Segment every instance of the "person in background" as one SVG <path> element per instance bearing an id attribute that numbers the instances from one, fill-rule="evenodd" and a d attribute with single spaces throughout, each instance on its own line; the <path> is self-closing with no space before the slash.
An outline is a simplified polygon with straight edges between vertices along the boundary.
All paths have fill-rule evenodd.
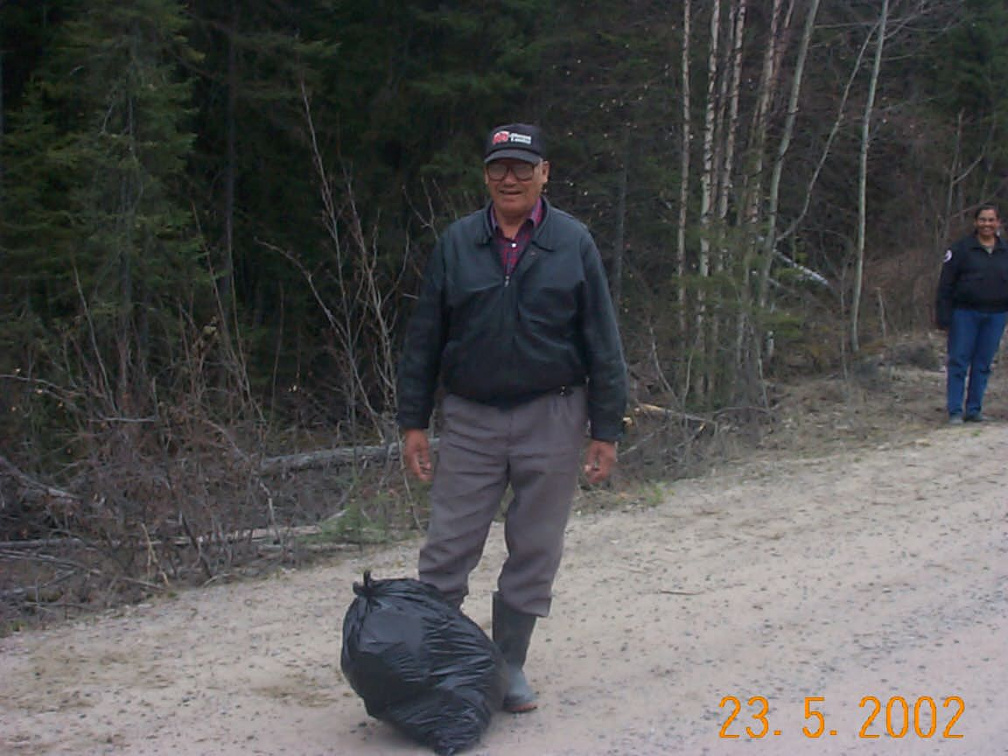
<path id="1" fill-rule="evenodd" d="M 535 709 L 538 701 L 523 672 L 536 619 L 550 614 L 553 581 L 560 565 L 565 529 L 577 483 L 586 428 L 591 430 L 583 467 L 588 483 L 606 480 L 616 461 L 627 392 L 626 370 L 616 319 L 600 254 L 587 228 L 541 196 L 551 174 L 543 134 L 535 125 L 516 123 L 493 128 L 485 142 L 483 173 L 491 201 L 482 209 L 456 221 L 441 235 L 427 266 L 419 299 L 409 324 L 398 371 L 398 422 L 403 431 L 403 461 L 420 480 L 432 480 L 429 530 L 419 555 L 419 579 L 434 586 L 457 607 L 468 593 L 468 577 L 480 560 L 490 527 L 509 485 L 513 493 L 503 521 L 507 553 L 493 597 L 492 634 L 507 664 L 509 684 L 503 708 L 514 713 Z M 437 464 L 433 465 L 427 430 L 439 381 L 445 389 Z"/>
<path id="2" fill-rule="evenodd" d="M 947 345 L 947 410 L 950 423 L 981 422 L 984 396 L 993 359 L 998 349 L 1008 316 L 1008 245 L 999 237 L 1000 223 L 997 207 L 984 203 L 974 213 L 974 233 L 961 239 L 946 251 L 938 285 L 936 307 L 937 325 L 948 332 Z"/>

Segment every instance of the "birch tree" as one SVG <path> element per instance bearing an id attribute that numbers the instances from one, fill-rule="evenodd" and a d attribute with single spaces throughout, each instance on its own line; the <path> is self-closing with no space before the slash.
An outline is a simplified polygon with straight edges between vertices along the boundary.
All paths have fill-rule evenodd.
<path id="1" fill-rule="evenodd" d="M 799 101 L 803 80 L 809 45 L 814 31 L 820 0 L 810 0 L 793 75 L 784 127 L 775 158 L 767 198 L 767 213 L 765 238 L 759 285 L 759 305 L 761 309 L 767 308 L 770 275 L 777 244 L 777 227 L 781 180 L 786 156 L 789 149 L 799 108 Z"/>
<path id="2" fill-rule="evenodd" d="M 686 300 L 684 279 L 686 268 L 686 227 L 688 216 L 689 189 L 691 162 L 691 144 L 692 140 L 691 125 L 690 53 L 691 37 L 691 0 L 683 0 L 683 16 L 681 66 L 681 85 L 682 89 L 681 102 L 681 136 L 679 210 L 677 229 L 676 263 L 678 315 L 680 340 L 686 336 L 685 313 Z"/>
<path id="3" fill-rule="evenodd" d="M 713 211 L 714 192 L 716 187 L 715 162 L 715 128 L 718 103 L 717 86 L 719 71 L 721 0 L 714 0 L 710 23 L 710 39 L 708 57 L 707 97 L 705 107 L 701 184 L 701 196 L 700 219 L 701 233 L 697 272 L 700 283 L 697 289 L 697 309 L 695 323 L 695 339 L 697 355 L 703 358 L 706 366 L 708 354 L 708 345 L 705 335 L 707 324 L 707 298 L 703 282 L 710 276 L 710 239 Z M 707 392 L 707 380 L 699 380 L 696 388 L 702 398 Z"/>
<path id="4" fill-rule="evenodd" d="M 719 152 L 716 200 L 716 235 L 719 242 L 718 253 L 715 259 L 715 271 L 720 272 L 729 266 L 729 254 L 727 243 L 729 227 L 728 218 L 729 203 L 733 194 L 736 146 L 738 137 L 740 97 L 743 57 L 743 46 L 748 0 L 732 0 L 729 16 L 729 28 L 731 32 L 731 49 L 726 51 L 727 65 L 722 80 L 723 95 L 719 108 L 721 126 L 718 130 L 720 147 Z M 712 318 L 710 326 L 710 337 L 713 344 L 720 345 L 722 316 Z M 725 376 L 738 376 L 737 362 L 726 369 L 719 369 L 714 373 L 716 377 L 722 378 L 721 383 L 731 383 Z"/>
<path id="5" fill-rule="evenodd" d="M 745 229 L 744 251 L 741 265 L 740 306 L 736 330 L 735 363 L 742 366 L 746 335 L 751 326 L 753 297 L 751 275 L 756 253 L 755 246 L 760 235 L 763 176 L 771 105 L 779 85 L 779 69 L 780 51 L 784 45 L 782 29 L 790 16 L 782 14 L 783 0 L 773 0 L 768 34 L 765 46 L 755 106 L 750 125 L 747 152 L 747 158 L 738 213 L 740 226 Z"/>
<path id="6" fill-rule="evenodd" d="M 717 218 L 722 225 L 726 225 L 728 220 L 729 199 L 733 189 L 734 165 L 738 130 L 743 54 L 743 48 L 748 0 L 734 0 L 731 13 L 732 21 L 732 47 L 730 71 L 730 83 L 727 94 L 727 124 L 724 137 L 725 143 L 718 193 Z"/>
<path id="7" fill-rule="evenodd" d="M 871 133 L 871 122 L 881 67 L 889 12 L 889 0 L 883 0 L 876 32 L 877 39 L 874 59 L 870 76 L 868 93 L 861 125 L 861 135 L 858 177 L 858 226 L 855 253 L 855 273 L 851 307 L 850 340 L 852 352 L 857 353 L 860 348 L 858 332 L 864 263 L 866 218 L 866 190 L 868 166 L 868 157 Z"/>

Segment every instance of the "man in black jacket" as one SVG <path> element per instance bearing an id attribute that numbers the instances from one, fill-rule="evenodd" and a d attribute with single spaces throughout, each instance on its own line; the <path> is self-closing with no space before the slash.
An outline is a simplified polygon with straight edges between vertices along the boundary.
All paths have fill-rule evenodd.
<path id="1" fill-rule="evenodd" d="M 993 359 L 998 349 L 1008 315 L 1008 246 L 998 235 L 1000 223 L 997 209 L 991 205 L 981 205 L 974 215 L 975 233 L 961 239 L 946 251 L 937 293 L 936 310 L 938 327 L 948 330 L 947 403 L 950 424 L 982 421 L 982 403 Z M 963 403 L 968 373 L 968 388 L 965 392 L 965 413 Z"/>
<path id="2" fill-rule="evenodd" d="M 431 519 L 419 559 L 419 577 L 460 606 L 468 592 L 468 576 L 480 560 L 489 529 L 509 485 L 513 493 L 504 518 L 508 552 L 493 599 L 493 635 L 508 664 L 509 686 L 503 708 L 516 712 L 536 708 L 536 698 L 522 670 L 536 619 L 549 614 L 553 583 L 561 558 L 563 537 L 577 481 L 586 426 L 591 430 L 583 468 L 589 483 L 604 481 L 614 466 L 626 400 L 626 371 L 614 312 L 600 255 L 589 232 L 579 221 L 550 205 L 542 195 L 550 170 L 540 129 L 526 123 L 493 128 L 486 140 L 483 175 L 492 201 L 484 208 L 453 223 L 440 238 L 427 267 L 420 297 L 408 329 L 398 375 L 398 421 L 404 433 L 403 454 L 407 467 L 421 480 L 431 480 Z M 433 469 L 427 432 L 439 379 L 445 390 L 437 469 Z"/>

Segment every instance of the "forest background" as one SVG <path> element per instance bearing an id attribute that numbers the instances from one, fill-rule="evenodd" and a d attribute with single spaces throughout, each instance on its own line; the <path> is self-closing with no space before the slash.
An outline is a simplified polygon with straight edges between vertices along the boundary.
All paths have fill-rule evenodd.
<path id="1" fill-rule="evenodd" d="M 901 337 L 931 326 L 935 282 L 946 241 L 970 230 L 973 209 L 1005 195 L 1008 56 L 1008 4 L 1001 0 L 455 0 L 0 0 L 0 574 L 0 604 L 62 611 L 162 589 L 187 576 L 212 580 L 254 557 L 290 561 L 323 542 L 364 541 L 424 527 L 423 491 L 412 488 L 398 464 L 394 377 L 402 335 L 432 242 L 447 222 L 482 205 L 481 144 L 490 126 L 517 120 L 539 123 L 550 140 L 550 200 L 585 221 L 599 242 L 618 309 L 632 381 L 628 467 L 640 479 L 675 476 L 695 447 L 727 427 L 758 435 L 772 419 L 775 383 L 797 374 L 851 370 Z"/>

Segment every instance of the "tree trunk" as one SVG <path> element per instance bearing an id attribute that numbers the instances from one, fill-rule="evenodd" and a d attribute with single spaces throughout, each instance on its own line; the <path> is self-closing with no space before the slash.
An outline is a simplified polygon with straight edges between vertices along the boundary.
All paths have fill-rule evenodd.
<path id="1" fill-rule="evenodd" d="M 233 294 L 235 192 L 236 182 L 236 152 L 237 126 L 236 119 L 238 79 L 236 39 L 238 34 L 239 14 L 236 0 L 230 0 L 230 26 L 228 30 L 227 75 L 225 193 L 224 222 L 224 247 L 220 265 L 221 269 L 217 273 L 217 291 L 221 313 L 221 324 L 225 338 L 230 332 L 232 310 L 231 305 Z"/>
<path id="2" fill-rule="evenodd" d="M 778 82 L 778 49 L 781 44 L 781 33 L 780 29 L 782 0 L 774 0 L 768 37 L 766 44 L 757 95 L 757 100 L 750 128 L 748 153 L 751 163 L 744 174 L 743 199 L 739 209 L 741 220 L 753 226 L 759 221 L 763 174 L 770 107 L 776 93 Z"/>
<path id="3" fill-rule="evenodd" d="M 631 141 L 629 125 L 624 125 L 624 131 L 622 149 L 622 165 L 618 180 L 617 213 L 617 223 L 610 280 L 610 288 L 614 306 L 618 318 L 621 311 L 623 259 L 626 242 L 626 226 L 628 175 L 628 165 L 630 158 Z"/>
<path id="4" fill-rule="evenodd" d="M 717 214 L 719 221 L 723 224 L 727 223 L 729 200 L 733 187 L 734 164 L 739 116 L 739 106 L 741 83 L 743 42 L 748 0 L 735 0 L 736 4 L 733 9 L 733 46 L 731 68 L 731 82 L 728 92 L 728 114 L 723 163 L 718 194 L 719 200 Z"/>
<path id="5" fill-rule="evenodd" d="M 758 303 L 761 309 L 767 307 L 770 273 L 777 243 L 776 229 L 780 187 L 784 161 L 789 148 L 798 110 L 799 100 L 808 50 L 814 28 L 820 0 L 810 0 L 810 3 L 795 65 L 785 123 L 774 164 L 767 200 L 767 216 L 764 247 L 759 286 L 760 290 Z"/>
<path id="6" fill-rule="evenodd" d="M 707 318 L 706 295 L 703 282 L 710 274 L 710 239 L 713 209 L 713 194 L 715 187 L 715 128 L 717 108 L 717 82 L 719 74 L 719 41 L 721 0 L 714 0 L 710 25 L 710 45 L 708 63 L 707 97 L 705 112 L 703 149 L 703 167 L 701 176 L 700 247 L 697 269 L 698 276 L 701 280 L 697 290 L 696 334 L 697 356 L 701 359 L 702 373 L 695 385 L 701 399 L 707 396 L 707 377 L 710 365 L 708 350 L 713 350 L 713 345 L 709 345 L 706 338 Z"/>
<path id="7" fill-rule="evenodd" d="M 815 168 L 803 193 L 804 199 L 802 209 L 784 232 L 778 235 L 778 244 L 793 235 L 805 217 L 811 204 L 811 197 L 841 126 L 851 91 L 860 72 L 864 57 L 871 40 L 870 34 L 861 46 L 846 83 L 837 108 L 837 115 L 832 125 Z M 795 264 L 793 260 L 788 259 L 788 264 Z"/>
<path id="8" fill-rule="evenodd" d="M 3 154 L 3 147 L 5 139 L 4 104 L 3 96 L 4 84 L 4 76 L 3 67 L 4 51 L 0 48 L 0 154 Z M 2 221 L 3 215 L 3 193 L 4 181 L 3 160 L 0 160 L 0 221 Z M 2 18 L 0 18 L 0 38 L 2 38 Z M 0 2 L 0 10 L 2 10 L 2 2 Z"/>
<path id="9" fill-rule="evenodd" d="M 774 0 L 771 12 L 770 25 L 764 53 L 756 104 L 750 128 L 746 165 L 742 178 L 743 184 L 738 211 L 738 225 L 747 230 L 743 238 L 744 248 L 741 274 L 740 297 L 740 309 L 736 326 L 735 363 L 740 365 L 752 361 L 744 359 L 747 339 L 753 315 L 752 267 L 756 253 L 755 245 L 761 233 L 759 226 L 761 213 L 763 177 L 770 107 L 779 85 L 779 49 L 782 44 L 781 22 L 782 16 L 781 11 L 783 0 Z"/>
<path id="10" fill-rule="evenodd" d="M 734 186 L 734 164 L 738 129 L 744 34 L 748 0 L 732 0 L 729 28 L 731 33 L 731 48 L 722 88 L 724 94 L 721 111 L 724 115 L 720 129 L 721 155 L 718 167 L 718 182 L 716 211 L 718 248 L 714 263 L 714 270 L 719 273 L 730 267 L 730 253 L 728 249 L 728 210 Z M 716 375 L 724 377 L 718 382 L 727 385 L 735 384 L 739 375 L 738 364 L 736 360 L 733 364 L 719 364 Z M 719 314 L 711 320 L 711 344 L 720 345 L 722 337 L 722 324 L 728 314 Z"/>
<path id="11" fill-rule="evenodd" d="M 0 155 L 5 154 L 5 130 L 3 93 L 4 89 L 4 76 L 3 67 L 4 51 L 0 48 Z M 4 160 L 0 158 L 0 228 L 4 228 L 4 214 L 5 210 L 4 195 L 5 181 Z M 6 277 L 0 277 L 0 303 L 5 299 Z M 0 238 L 0 263 L 6 270 L 6 263 L 3 243 Z M 2 39 L 2 14 L 0 14 L 0 39 Z M 2 11 L 2 0 L 0 0 L 0 11 Z"/>
<path id="12" fill-rule="evenodd" d="M 876 50 L 869 83 L 869 87 L 862 124 L 858 182 L 858 228 L 855 255 L 855 273 L 851 307 L 850 339 L 852 353 L 857 354 L 860 348 L 858 331 L 863 280 L 866 222 L 866 198 L 867 166 L 870 141 L 870 128 L 882 59 L 889 11 L 889 0 L 883 0 L 878 27 Z"/>
<path id="13" fill-rule="evenodd" d="M 119 203 L 116 222 L 120 225 L 121 233 L 117 235 L 119 263 L 120 309 L 118 316 L 119 331 L 116 336 L 119 362 L 119 370 L 116 402 L 119 412 L 126 414 L 130 412 L 129 399 L 132 376 L 132 364 L 134 359 L 132 341 L 135 335 L 132 318 L 134 307 L 134 276 L 133 263 L 136 252 L 136 240 L 133 234 L 136 228 L 135 203 L 137 188 L 132 185 L 138 166 L 129 162 L 119 169 L 117 176 L 119 183 Z M 128 115 L 125 127 L 126 135 L 131 145 L 135 145 L 136 137 L 134 99 L 128 95 L 125 106 Z M 136 156 L 135 146 L 129 151 Z"/>
<path id="14" fill-rule="evenodd" d="M 936 247 L 940 247 L 948 237 L 948 228 L 952 214 L 952 209 L 955 191 L 958 183 L 962 139 L 964 110 L 960 109 L 957 115 L 954 148 L 949 174 L 949 181 L 947 189 L 944 213 L 936 233 Z"/>
<path id="15" fill-rule="evenodd" d="M 678 316 L 680 343 L 684 343 L 686 334 L 686 321 L 685 317 L 686 297 L 684 279 L 686 268 L 686 227 L 688 216 L 688 206 L 691 160 L 691 99 L 690 76 L 691 14 L 691 0 L 683 0 L 683 30 L 681 66 L 682 140 L 680 159 L 679 218 L 678 216 L 676 260 Z"/>

